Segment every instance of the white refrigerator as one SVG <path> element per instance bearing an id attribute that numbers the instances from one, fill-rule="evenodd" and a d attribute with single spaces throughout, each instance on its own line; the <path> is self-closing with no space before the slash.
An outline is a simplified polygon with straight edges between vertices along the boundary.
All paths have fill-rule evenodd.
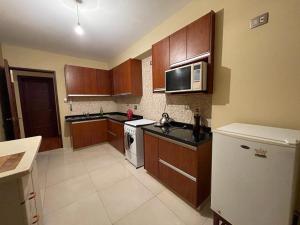
<path id="1" fill-rule="evenodd" d="M 299 173 L 300 131 L 246 124 L 235 123 L 216 129 L 213 133 L 212 172 L 211 209 L 233 225 L 291 225 L 292 218 L 296 197 L 296 186 Z"/>

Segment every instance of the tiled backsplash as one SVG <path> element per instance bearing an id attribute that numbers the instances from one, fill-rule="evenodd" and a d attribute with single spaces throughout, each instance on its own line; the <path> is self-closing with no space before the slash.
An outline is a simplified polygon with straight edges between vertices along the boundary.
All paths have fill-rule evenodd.
<path id="1" fill-rule="evenodd" d="M 102 107 L 104 112 L 112 112 L 117 111 L 117 105 L 115 101 L 114 101 L 112 97 L 102 97 L 100 100 L 98 97 L 92 98 L 87 97 L 84 97 L 80 98 L 74 98 L 71 102 L 73 103 L 69 102 L 65 104 L 69 104 L 69 115 L 74 115 L 86 113 L 98 113 L 100 112 L 100 108 Z M 70 104 L 72 104 L 72 112 L 71 109 Z"/>
<path id="2" fill-rule="evenodd" d="M 142 61 L 143 91 L 143 97 L 133 97 L 119 96 L 118 98 L 110 97 L 104 97 L 100 99 L 99 98 L 77 99 L 73 100 L 72 105 L 73 110 L 69 112 L 72 115 L 86 113 L 99 113 L 101 105 L 104 112 L 111 112 L 113 111 L 126 112 L 128 108 L 131 108 L 135 114 L 141 115 L 148 119 L 152 119 L 157 121 L 161 118 L 161 114 L 165 111 L 174 119 L 177 121 L 189 123 L 193 123 L 193 112 L 198 108 L 203 117 L 210 120 L 211 116 L 212 102 L 212 96 L 205 94 L 172 95 L 168 95 L 159 93 L 152 93 L 152 75 L 151 56 Z M 134 105 L 137 105 L 137 110 L 134 110 Z"/>
<path id="3" fill-rule="evenodd" d="M 212 100 L 212 96 L 206 94 L 170 95 L 155 93 L 152 92 L 152 75 L 151 56 L 142 61 L 143 90 L 143 97 L 126 97 L 124 96 L 117 99 L 116 100 L 118 107 L 118 111 L 126 112 L 129 107 L 135 112 L 133 113 L 142 115 L 146 118 L 151 119 L 158 121 L 161 117 L 161 115 L 165 110 L 169 115 L 171 117 L 177 121 L 189 123 L 193 123 L 193 112 L 198 108 L 202 116 L 207 119 L 211 119 Z M 134 110 L 134 105 L 137 105 L 137 110 Z"/>

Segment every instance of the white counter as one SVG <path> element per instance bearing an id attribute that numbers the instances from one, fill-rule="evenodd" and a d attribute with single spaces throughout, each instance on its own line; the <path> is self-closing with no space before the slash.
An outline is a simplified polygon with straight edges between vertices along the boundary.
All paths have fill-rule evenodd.
<path id="1" fill-rule="evenodd" d="M 0 173 L 0 182 L 3 182 L 5 180 L 22 176 L 25 174 L 29 173 L 39 149 L 41 142 L 42 137 L 40 136 L 35 136 L 37 137 L 33 137 L 27 138 L 14 140 L 10 141 L 0 142 L 0 157 L 13 154 L 25 152 L 22 158 L 17 167 L 13 170 L 8 171 Z"/>

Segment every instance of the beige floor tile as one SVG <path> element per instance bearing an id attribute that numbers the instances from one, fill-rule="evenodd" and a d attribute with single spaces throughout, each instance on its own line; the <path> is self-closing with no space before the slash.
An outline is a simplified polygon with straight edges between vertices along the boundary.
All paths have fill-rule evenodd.
<path id="1" fill-rule="evenodd" d="M 212 218 L 208 218 L 204 224 L 205 225 L 213 225 L 213 219 Z"/>
<path id="2" fill-rule="evenodd" d="M 153 198 L 134 211 L 117 222 L 116 225 L 184 225 L 184 223 L 177 218 L 177 216 L 173 213 L 163 204 L 156 198 Z"/>
<path id="3" fill-rule="evenodd" d="M 62 208 L 70 204 L 83 197 L 90 195 L 90 194 L 95 192 L 95 188 L 92 183 L 89 176 L 87 175 L 82 175 L 84 176 L 77 177 L 46 188 L 45 192 L 44 205 L 44 213 L 46 214 Z"/>
<path id="4" fill-rule="evenodd" d="M 107 153 L 104 154 L 95 156 L 96 157 L 90 157 L 83 159 L 83 162 L 87 170 L 88 171 L 90 172 L 97 169 L 102 167 L 106 167 L 116 163 L 117 162 L 116 158 L 111 155 Z"/>
<path id="5" fill-rule="evenodd" d="M 130 177 L 115 184 L 106 189 L 99 191 L 99 195 L 105 207 L 112 222 L 115 222 L 134 210 L 145 202 L 153 197 L 153 194 L 147 189 L 134 177 Z"/>
<path id="6" fill-rule="evenodd" d="M 113 147 L 111 146 L 107 147 L 107 148 L 110 154 L 114 156 L 116 158 L 120 160 L 126 159 L 125 158 L 125 156 Z"/>
<path id="7" fill-rule="evenodd" d="M 203 225 L 205 221 L 209 218 L 210 214 L 206 211 L 203 212 L 199 212 L 190 206 L 170 191 L 166 189 L 158 195 L 156 196 L 172 211 L 187 225 Z"/>
<path id="8" fill-rule="evenodd" d="M 155 195 L 159 194 L 160 193 L 166 189 L 162 184 L 157 181 L 157 180 L 147 173 L 144 172 L 140 172 L 135 175 L 138 180 L 144 185 Z"/>
<path id="9" fill-rule="evenodd" d="M 65 181 L 69 179 L 84 175 L 85 174 L 87 174 L 87 171 L 85 167 L 82 162 L 79 162 L 75 163 L 62 165 L 55 167 L 49 167 L 47 174 L 46 185 L 46 187 Z"/>
<path id="10" fill-rule="evenodd" d="M 165 187 L 149 174 L 148 174 L 146 170 L 142 167 L 136 169 L 133 165 L 126 160 L 124 161 L 126 162 L 122 162 L 122 165 L 124 165 L 139 181 L 149 189 L 152 193 L 156 195 L 166 189 L 165 188 Z"/>
<path id="11" fill-rule="evenodd" d="M 72 152 L 71 152 L 59 151 L 61 152 L 49 154 L 49 163 L 48 168 L 51 169 L 54 167 L 71 164 L 80 162 L 81 160 L 79 155 Z"/>
<path id="12" fill-rule="evenodd" d="M 75 151 L 74 150 L 74 154 L 79 155 L 81 159 L 86 159 L 98 157 L 102 156 L 104 154 L 109 154 L 109 151 L 102 145 L 96 145 L 91 147 L 82 149 Z"/>
<path id="13" fill-rule="evenodd" d="M 130 172 L 122 165 L 120 163 L 116 163 L 109 166 L 100 168 L 95 170 L 90 173 L 90 176 L 93 182 L 93 183 L 97 189 L 98 190 L 108 187 L 119 181 L 131 176 Z"/>
<path id="14" fill-rule="evenodd" d="M 46 172 L 48 168 L 49 157 L 48 154 L 42 153 L 38 153 L 37 157 L 36 161 L 37 159 L 37 163 L 38 173 L 42 173 L 41 174 Z"/>
<path id="15" fill-rule="evenodd" d="M 77 201 L 74 203 L 63 208 L 58 211 L 49 214 L 45 216 L 44 221 L 44 225 L 112 225 L 99 198 L 97 194 L 95 193 Z"/>

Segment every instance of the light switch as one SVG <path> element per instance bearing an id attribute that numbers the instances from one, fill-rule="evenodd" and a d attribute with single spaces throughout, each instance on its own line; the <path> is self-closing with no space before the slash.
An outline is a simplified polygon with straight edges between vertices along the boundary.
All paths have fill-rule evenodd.
<path id="1" fill-rule="evenodd" d="M 250 28 L 252 29 L 262 25 L 268 23 L 269 14 L 268 12 L 251 19 L 250 24 Z"/>

